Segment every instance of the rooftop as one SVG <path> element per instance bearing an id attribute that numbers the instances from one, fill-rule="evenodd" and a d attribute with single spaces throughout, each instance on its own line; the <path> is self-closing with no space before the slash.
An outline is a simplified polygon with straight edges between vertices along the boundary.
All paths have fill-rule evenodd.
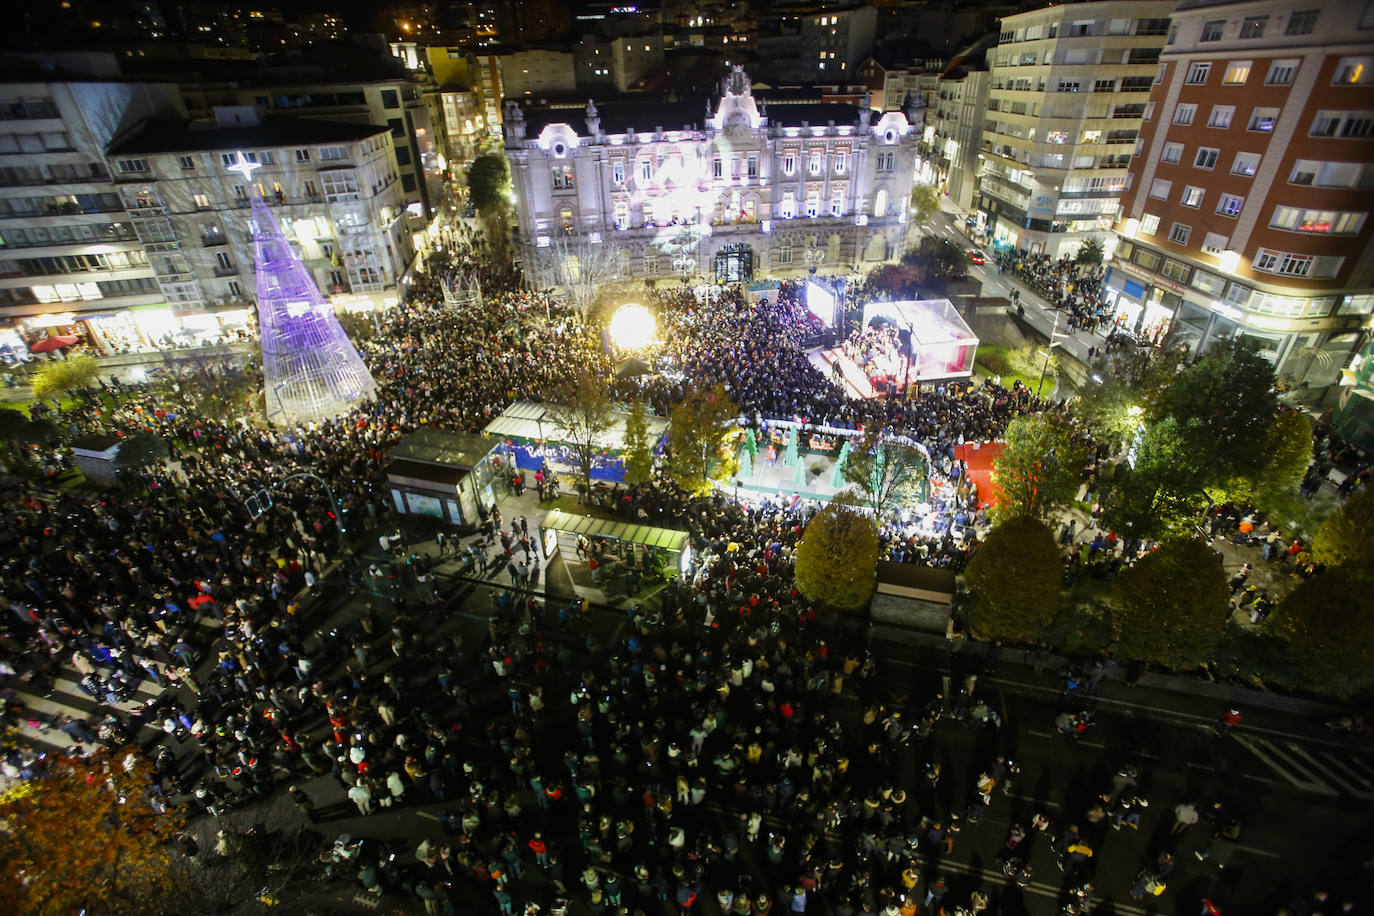
<path id="1" fill-rule="evenodd" d="M 603 131 L 608 134 L 622 134 L 632 129 L 639 133 L 652 133 L 660 126 L 666 131 L 701 130 L 708 115 L 708 104 L 713 115 L 717 104 L 716 98 L 703 94 L 678 100 L 646 104 L 642 96 L 638 98 L 597 99 L 595 103 Z M 790 100 L 791 92 L 774 99 L 759 93 L 758 100 L 764 106 L 769 125 L 800 127 L 803 123 L 822 128 L 832 121 L 837 125 L 857 126 L 860 108 L 851 104 L 814 101 L 796 102 Z M 586 135 L 586 97 L 578 100 L 521 102 L 529 139 L 537 137 L 547 125 L 568 123 L 578 134 Z"/>
<path id="2" fill-rule="evenodd" d="M 219 126 L 208 122 L 195 122 L 178 119 L 156 119 L 147 121 L 136 133 L 113 144 L 108 151 L 108 155 L 139 155 L 324 144 L 356 142 L 388 131 L 388 127 L 323 120 L 273 116 L 266 116 L 260 124 L 248 125 Z"/>

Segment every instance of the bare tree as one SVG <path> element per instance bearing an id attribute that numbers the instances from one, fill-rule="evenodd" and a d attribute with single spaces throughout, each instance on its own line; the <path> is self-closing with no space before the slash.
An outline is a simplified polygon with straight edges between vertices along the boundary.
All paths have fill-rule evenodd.
<path id="1" fill-rule="evenodd" d="M 624 278 L 617 246 L 594 240 L 589 235 L 560 235 L 555 237 L 543 254 L 541 271 L 545 284 L 560 288 L 571 306 L 585 319 L 607 288 Z"/>
<path id="2" fill-rule="evenodd" d="M 862 504 L 872 511 L 879 522 L 909 503 L 918 500 L 927 476 L 927 460 L 920 450 L 909 444 L 883 436 L 875 425 L 869 429 L 861 442 L 856 443 L 841 470 L 843 478 L 858 489 Z"/>
<path id="3" fill-rule="evenodd" d="M 300 819 L 283 796 L 269 803 L 204 822 L 205 827 L 198 841 L 200 852 L 194 857 L 174 860 L 175 873 L 165 890 L 168 896 L 181 901 L 180 910 L 186 916 L 209 916 L 255 912 L 269 906 L 297 905 L 324 886 L 319 854 L 325 846 L 323 836 L 311 829 L 300 829 Z"/>
<path id="4" fill-rule="evenodd" d="M 582 480 L 590 486 L 592 468 L 597 452 L 604 447 L 605 434 L 615 426 L 615 418 L 606 380 L 589 366 L 584 366 L 555 392 L 556 402 L 548 405 L 548 414 L 561 428 L 561 432 L 577 463 Z"/>

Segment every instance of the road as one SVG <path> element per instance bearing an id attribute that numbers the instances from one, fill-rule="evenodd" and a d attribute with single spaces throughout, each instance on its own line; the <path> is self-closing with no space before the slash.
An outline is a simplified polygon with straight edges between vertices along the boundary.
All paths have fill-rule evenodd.
<path id="1" fill-rule="evenodd" d="M 926 234 L 951 242 L 964 251 L 980 250 L 989 256 L 983 265 L 967 263 L 966 268 L 970 277 L 979 281 L 982 286 L 981 296 L 1010 298 L 1014 291 L 1019 291 L 1024 311 L 1018 318 L 1047 339 L 1053 334 L 1063 352 L 1085 364 L 1089 362 L 1089 349 L 1100 349 L 1105 342 L 1105 336 L 1086 330 L 1069 331 L 1061 315 L 1032 287 L 1018 280 L 1014 273 L 1003 273 L 992 259 L 990 250 L 977 245 L 958 228 L 959 215 L 942 208 L 925 228 Z"/>
<path id="2" fill-rule="evenodd" d="M 1096 695 L 1065 699 L 1057 669 L 1037 673 L 1017 659 L 1001 662 L 999 673 L 979 675 L 975 689 L 1003 715 L 1003 728 L 971 731 L 956 723 L 939 727 L 929 752 L 914 750 L 903 758 L 903 780 L 915 779 L 918 758 L 935 757 L 955 779 L 944 794 L 955 811 L 974 794 L 970 780 L 999 753 L 1016 760 L 1022 769 L 1014 797 L 995 800 L 978 826 L 968 862 L 991 862 L 1011 821 L 1024 823 L 1031 811 L 1044 811 L 1060 826 L 1074 822 L 1088 830 L 1084 815 L 1121 767 L 1131 763 L 1140 769 L 1139 789 L 1151 804 L 1139 831 L 1094 828 L 1094 878 L 1103 899 L 1111 899 L 1115 912 L 1197 912 L 1204 894 L 1229 902 L 1234 912 L 1261 912 L 1303 891 L 1313 876 L 1331 876 L 1374 851 L 1368 840 L 1370 802 L 1374 800 L 1374 752 L 1367 746 L 1323 736 L 1309 718 L 1246 708 L 1248 724 L 1219 739 L 1211 728 L 1221 708 L 1215 701 L 1127 686 L 1117 678 L 1103 684 Z M 890 632 L 874 645 L 892 694 L 920 705 L 947 684 L 957 691 L 968 674 L 982 670 L 981 651 L 952 654 L 924 643 L 915 646 Z M 1242 831 L 1225 870 L 1193 856 L 1207 840 L 1201 825 L 1178 837 L 1169 836 L 1173 807 L 1184 800 L 1201 804 L 1219 801 L 1241 821 Z M 1163 849 L 1173 848 L 1177 865 L 1161 909 L 1144 910 L 1125 893 L 1139 870 Z M 1047 898 L 1059 895 L 1061 874 L 1045 843 L 1031 849 L 1037 879 L 1032 894 Z M 1064 708 L 1091 710 L 1095 724 L 1078 740 L 1056 733 L 1053 717 Z M 1006 882 L 998 873 L 987 877 L 991 883 Z"/>

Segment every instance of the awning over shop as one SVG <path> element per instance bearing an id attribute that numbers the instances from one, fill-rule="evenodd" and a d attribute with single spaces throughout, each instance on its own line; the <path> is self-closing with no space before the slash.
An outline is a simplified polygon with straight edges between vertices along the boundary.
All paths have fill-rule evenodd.
<path id="1" fill-rule="evenodd" d="M 520 400 L 513 404 L 485 428 L 484 434 L 502 439 L 516 439 L 529 441 L 568 442 L 573 437 L 556 421 L 554 412 L 548 405 Z M 602 449 L 619 452 L 625 449 L 627 412 L 614 412 L 613 425 L 598 437 L 597 446 Z M 657 443 L 668 426 L 668 420 L 652 415 L 645 417 L 649 442 Z"/>

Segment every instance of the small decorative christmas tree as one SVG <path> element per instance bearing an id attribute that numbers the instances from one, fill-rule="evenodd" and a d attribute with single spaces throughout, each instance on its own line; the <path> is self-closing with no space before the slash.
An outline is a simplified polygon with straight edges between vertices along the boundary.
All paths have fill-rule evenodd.
<path id="1" fill-rule="evenodd" d="M 758 446 L 756 434 L 752 427 L 746 430 L 744 440 L 743 447 L 747 449 L 752 458 L 756 459 L 758 454 Z"/>
<path id="2" fill-rule="evenodd" d="M 793 466 L 798 462 L 799 456 L 799 431 L 794 427 L 790 432 L 784 451 L 783 462 L 785 466 Z"/>
<path id="3" fill-rule="evenodd" d="M 753 478 L 754 468 L 753 456 L 746 441 L 741 444 L 738 453 L 738 468 L 736 476 L 740 480 Z"/>
<path id="4" fill-rule="evenodd" d="M 831 480 L 831 486 L 838 490 L 843 488 L 846 482 L 843 474 L 845 466 L 852 450 L 852 443 L 845 438 L 835 464 Z"/>

